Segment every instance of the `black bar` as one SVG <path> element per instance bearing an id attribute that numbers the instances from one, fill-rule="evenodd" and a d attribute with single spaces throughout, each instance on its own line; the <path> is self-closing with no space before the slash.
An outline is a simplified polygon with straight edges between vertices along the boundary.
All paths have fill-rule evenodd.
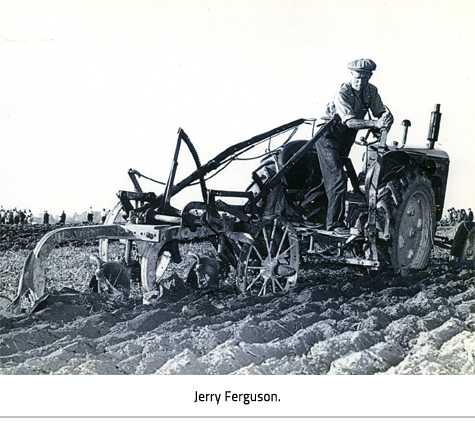
<path id="1" fill-rule="evenodd" d="M 289 129 L 300 125 L 304 123 L 305 119 L 302 118 L 278 127 L 247 140 L 236 144 L 228 148 L 209 161 L 199 169 L 195 171 L 172 188 L 171 192 L 171 196 L 175 195 L 193 182 L 219 167 L 223 161 L 232 155 L 248 147 L 258 143 L 272 136 L 276 135 Z"/>
<path id="2" fill-rule="evenodd" d="M 194 405 L 280 405 L 280 391 L 195 391 Z"/>
<path id="3" fill-rule="evenodd" d="M 208 190 L 209 194 L 215 197 L 229 197 L 250 198 L 254 197 L 252 192 L 232 191 L 212 190 Z"/>

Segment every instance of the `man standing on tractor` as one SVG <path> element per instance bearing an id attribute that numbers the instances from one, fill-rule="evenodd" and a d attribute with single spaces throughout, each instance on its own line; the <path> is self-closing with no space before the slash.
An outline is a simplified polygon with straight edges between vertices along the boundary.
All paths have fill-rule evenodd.
<path id="1" fill-rule="evenodd" d="M 331 130 L 317 141 L 316 145 L 326 193 L 328 200 L 328 205 L 326 221 L 326 229 L 341 235 L 349 235 L 349 230 L 344 223 L 345 209 L 345 203 L 347 188 L 347 179 L 341 159 L 347 157 L 355 140 L 358 130 L 365 129 L 374 129 L 389 128 L 393 122 L 393 117 L 389 109 L 384 106 L 376 87 L 369 83 L 372 73 L 376 68 L 376 64 L 371 59 L 357 59 L 348 64 L 351 74 L 351 80 L 341 85 L 333 100 L 328 103 L 324 120 L 328 122 L 333 119 Z M 376 119 L 371 118 L 371 113 Z"/>

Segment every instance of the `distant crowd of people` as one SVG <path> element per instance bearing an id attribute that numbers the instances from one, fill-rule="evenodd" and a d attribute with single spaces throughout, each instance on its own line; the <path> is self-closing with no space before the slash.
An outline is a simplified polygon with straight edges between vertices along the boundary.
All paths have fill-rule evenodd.
<path id="1" fill-rule="evenodd" d="M 1 205 L 0 212 L 0 224 L 25 224 L 33 222 L 33 214 L 30 210 L 26 211 L 26 209 L 23 210 L 15 208 L 11 209 L 5 209 Z"/>
<path id="2" fill-rule="evenodd" d="M 11 209 L 5 209 L 1 205 L 0 212 L 0 224 L 12 224 L 10 225 L 19 224 L 31 224 L 35 223 L 33 214 L 31 210 L 26 211 L 26 209 L 23 210 L 15 208 Z M 43 224 L 50 224 L 50 214 L 45 210 L 43 217 Z M 65 223 L 66 219 L 66 215 L 64 210 L 60 216 L 59 223 Z"/>
<path id="3" fill-rule="evenodd" d="M 474 214 L 471 208 L 468 208 L 468 212 L 464 209 L 459 209 L 451 208 L 447 210 L 448 214 L 448 220 L 450 224 L 454 224 L 466 221 L 468 221 L 472 222 L 474 219 Z"/>
<path id="4" fill-rule="evenodd" d="M 15 208 L 11 209 L 5 209 L 1 205 L 0 212 L 0 224 L 31 224 L 35 223 L 33 214 L 31 210 L 26 211 L 26 209 L 23 210 Z M 91 206 L 87 211 L 87 219 L 88 223 L 94 223 L 94 212 Z M 50 224 L 51 216 L 46 209 L 43 214 L 43 224 Z M 64 210 L 63 210 L 59 218 L 58 223 L 62 224 L 66 224 L 66 214 Z M 101 212 L 101 223 L 104 224 L 108 213 L 104 207 Z"/>

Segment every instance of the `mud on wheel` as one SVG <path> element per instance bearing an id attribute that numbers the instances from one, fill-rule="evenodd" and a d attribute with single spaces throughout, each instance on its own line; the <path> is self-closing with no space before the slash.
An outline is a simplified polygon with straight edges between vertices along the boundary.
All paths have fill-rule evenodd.
<path id="1" fill-rule="evenodd" d="M 380 193 L 385 193 L 378 203 L 378 209 L 383 209 L 388 221 L 385 231 L 389 237 L 386 254 L 391 265 L 397 270 L 413 269 L 417 270 L 425 268 L 428 263 L 432 249 L 436 226 L 436 211 L 434 191 L 427 177 L 412 170 L 406 176 L 390 181 L 380 189 Z"/>
<path id="2" fill-rule="evenodd" d="M 286 292 L 296 284 L 299 264 L 299 249 L 297 235 L 292 225 L 286 220 L 279 216 L 272 216 L 259 221 L 251 231 L 254 239 L 253 243 L 244 245 L 241 253 L 237 271 L 237 288 L 240 293 L 250 293 L 254 295 L 261 296 L 269 293 Z"/>

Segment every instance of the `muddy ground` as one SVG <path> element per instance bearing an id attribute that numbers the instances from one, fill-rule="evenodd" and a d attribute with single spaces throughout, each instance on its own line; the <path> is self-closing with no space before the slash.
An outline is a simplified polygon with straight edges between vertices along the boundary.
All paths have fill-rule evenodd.
<path id="1" fill-rule="evenodd" d="M 64 246 L 55 250 L 49 262 L 48 275 L 51 292 L 47 307 L 38 313 L 0 319 L 0 374 L 98 374 L 319 374 L 475 374 L 475 272 L 468 270 L 454 272 L 447 263 L 447 252 L 436 248 L 428 269 L 403 277 L 388 273 L 372 276 L 363 269 L 307 259 L 302 263 L 297 287 L 288 295 L 275 294 L 262 297 L 236 296 L 233 286 L 223 281 L 221 291 L 207 294 L 190 291 L 180 298 L 163 300 L 153 307 L 142 304 L 139 286 L 134 286 L 130 300 L 111 300 L 89 290 L 87 285 L 94 268 L 88 257 L 97 251 L 96 244 Z M 46 228 L 38 225 L 15 229 L 2 226 L 0 245 L 0 294 L 13 298 L 24 260 Z M 455 228 L 443 227 L 441 233 L 450 236 Z"/>

